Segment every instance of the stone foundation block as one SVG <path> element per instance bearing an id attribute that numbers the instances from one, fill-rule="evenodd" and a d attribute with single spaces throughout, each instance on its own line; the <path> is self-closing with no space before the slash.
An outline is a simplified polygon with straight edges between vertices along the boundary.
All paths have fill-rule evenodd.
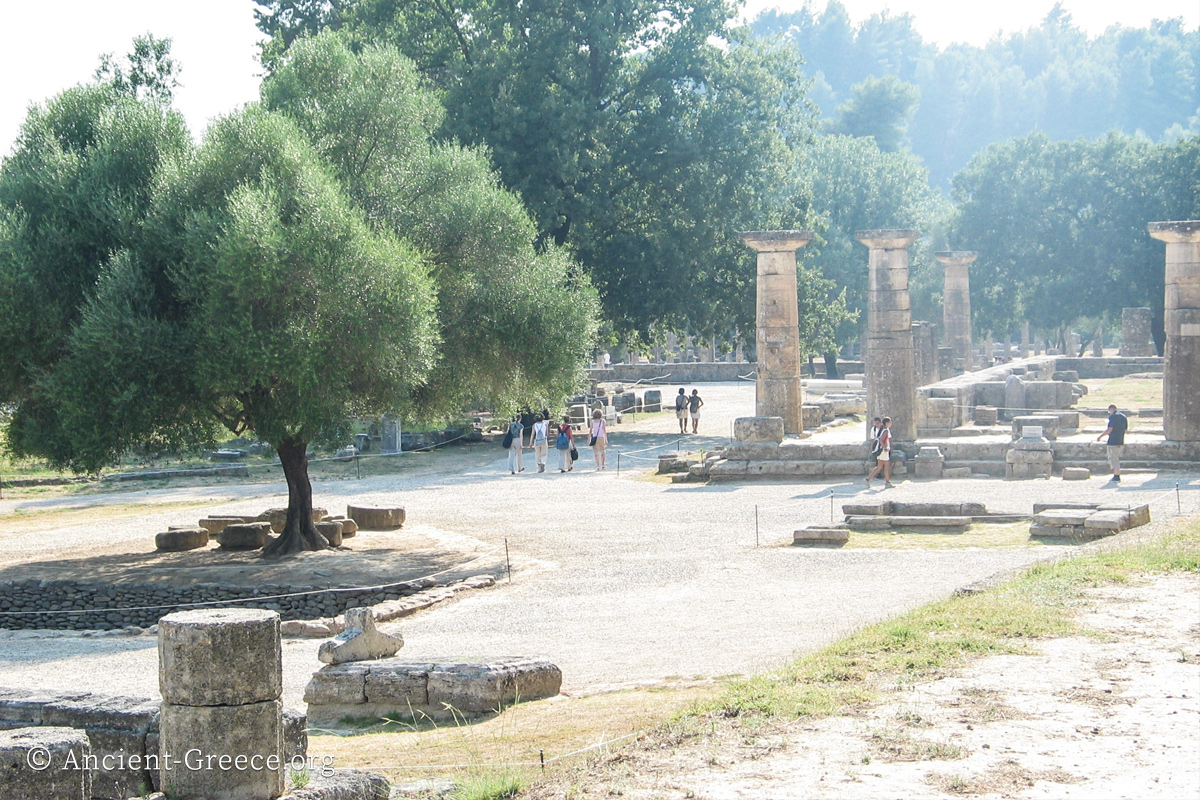
<path id="1" fill-rule="evenodd" d="M 359 530 L 389 530 L 401 527 L 406 519 L 405 509 L 401 507 L 382 507 L 348 506 L 346 516 L 355 521 Z"/>
<path id="2" fill-rule="evenodd" d="M 813 546 L 840 547 L 848 541 L 849 531 L 845 529 L 811 528 L 793 531 L 793 546 Z"/>
<path id="3" fill-rule="evenodd" d="M 177 612 L 163 617 L 159 623 L 159 685 L 164 702 L 176 705 L 201 706 L 231 706 L 279 699 L 282 689 L 282 673 L 279 614 L 273 611 L 250 609 L 217 609 Z"/>
<path id="4" fill-rule="evenodd" d="M 215 538 L 218 533 L 230 524 L 236 524 L 251 521 L 240 517 L 212 517 L 199 519 L 198 526 L 207 530 L 212 538 Z"/>
<path id="5" fill-rule="evenodd" d="M 271 523 L 263 521 L 251 523 L 231 524 L 225 526 L 217 535 L 217 540 L 223 550 L 249 550 L 260 549 L 265 546 L 268 535 L 272 529 Z"/>
<path id="6" fill-rule="evenodd" d="M 964 467 L 946 468 L 944 467 L 942 471 L 942 479 L 961 479 L 970 478 L 972 474 L 970 467 Z"/>
<path id="7" fill-rule="evenodd" d="M 645 412 L 661 412 L 662 394 L 661 390 L 647 390 L 643 396 L 643 407 Z"/>
<path id="8" fill-rule="evenodd" d="M 1091 475 L 1090 469 L 1077 467 L 1065 467 L 1062 471 L 1062 479 L 1066 481 L 1080 481 L 1090 479 Z"/>
<path id="9" fill-rule="evenodd" d="M 814 405 L 806 404 L 801 406 L 801 419 L 804 430 L 811 430 L 820 427 L 824 417 L 822 409 L 819 405 Z"/>
<path id="10" fill-rule="evenodd" d="M 1084 528 L 1090 530 L 1098 530 L 1109 531 L 1113 533 L 1129 529 L 1133 526 L 1132 516 L 1124 510 L 1106 510 L 1104 511 L 1097 511 L 1090 515 L 1084 522 Z"/>
<path id="11" fill-rule="evenodd" d="M 1091 509 L 1048 509 L 1034 515 L 1033 523 L 1051 527 L 1065 527 L 1082 526 L 1091 515 L 1095 512 Z"/>
<path id="12" fill-rule="evenodd" d="M 304 788 L 294 789 L 278 800 L 388 800 L 391 794 L 391 784 L 383 775 L 357 770 L 337 770 L 331 775 L 324 775 L 318 768 L 310 772 L 310 780 Z"/>
<path id="13" fill-rule="evenodd" d="M 974 410 L 973 421 L 978 425 L 995 425 L 998 421 L 998 408 L 991 406 L 976 406 Z"/>
<path id="14" fill-rule="evenodd" d="M 87 734 L 80 730 L 60 727 L 33 727 L 0 732 L 0 797 L 13 800 L 92 800 L 92 773 L 86 769 L 77 768 L 72 765 L 82 765 L 91 751 Z"/>
<path id="15" fill-rule="evenodd" d="M 162 791 L 170 797 L 211 800 L 276 800 L 283 791 L 286 765 L 283 758 L 282 710 L 278 699 L 267 702 L 229 706 L 189 706 L 164 703 L 160 726 L 160 748 L 164 760 L 170 759 L 172 769 L 161 771 Z"/>
<path id="16" fill-rule="evenodd" d="M 353 520 L 348 518 L 336 520 L 341 523 L 342 529 L 342 534 L 343 538 L 350 538 L 354 536 L 358 530 L 358 524 Z"/>
<path id="17" fill-rule="evenodd" d="M 203 528 L 183 528 L 156 534 L 155 539 L 156 550 L 163 552 L 177 552 L 206 547 L 210 539 L 209 531 Z"/>
<path id="18" fill-rule="evenodd" d="M 1149 505 L 1144 505 L 1129 506 L 1122 504 L 1103 504 L 1098 507 L 1097 511 L 1104 511 L 1117 510 L 1124 511 L 1129 514 L 1131 521 L 1131 527 L 1136 527 L 1148 524 L 1151 520 Z"/>
<path id="19" fill-rule="evenodd" d="M 1040 437 L 1053 441 L 1057 439 L 1059 424 L 1059 419 L 1057 415 L 1022 415 L 1013 417 L 1012 426 L 1012 437 L 1014 441 L 1023 437 L 1023 429 L 1027 427 L 1040 427 L 1042 432 Z"/>
<path id="20" fill-rule="evenodd" d="M 316 530 L 334 547 L 338 547 L 342 545 L 343 537 L 343 527 L 341 521 L 328 521 L 315 523 Z"/>
<path id="21" fill-rule="evenodd" d="M 346 629 L 335 638 L 321 644 L 318 651 L 318 658 L 322 663 L 333 664 L 372 660 L 394 656 L 404 645 L 403 636 L 386 634 L 377 629 L 373 612 L 370 608 L 359 607 L 348 609 L 345 613 Z"/>
<path id="22" fill-rule="evenodd" d="M 782 417 L 743 417 L 734 420 L 734 437 L 737 442 L 782 442 L 784 435 L 784 421 Z"/>

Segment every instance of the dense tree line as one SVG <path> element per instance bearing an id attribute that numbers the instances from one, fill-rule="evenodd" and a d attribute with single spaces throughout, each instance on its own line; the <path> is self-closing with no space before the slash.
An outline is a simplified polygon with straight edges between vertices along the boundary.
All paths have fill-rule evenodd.
<path id="1" fill-rule="evenodd" d="M 1142 30 L 1115 26 L 1093 39 L 1073 24 L 1070 15 L 1057 4 L 1038 27 L 994 39 L 983 47 L 955 44 L 940 50 L 922 39 L 911 15 L 876 14 L 855 27 L 841 2 L 833 0 L 820 12 L 811 0 L 796 12 L 765 11 L 751 25 L 760 37 L 781 36 L 795 46 L 806 62 L 805 72 L 814 82 L 812 95 L 828 125 L 845 133 L 875 134 L 884 149 L 906 143 L 927 165 L 934 185 L 948 186 L 953 175 L 988 144 L 1038 131 L 1053 139 L 1096 138 L 1114 129 L 1160 141 L 1200 129 L 1200 31 L 1185 31 L 1179 19 L 1157 21 Z"/>

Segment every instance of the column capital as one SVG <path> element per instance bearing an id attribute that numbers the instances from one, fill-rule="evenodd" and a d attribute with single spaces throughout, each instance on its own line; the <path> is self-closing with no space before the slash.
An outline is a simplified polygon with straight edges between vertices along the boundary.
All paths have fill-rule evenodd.
<path id="1" fill-rule="evenodd" d="M 975 261 L 978 255 L 977 251 L 940 251 L 934 253 L 935 258 L 941 263 L 947 266 L 966 266 Z"/>
<path id="2" fill-rule="evenodd" d="M 905 229 L 889 228 L 885 229 L 862 230 L 855 233 L 855 237 L 858 241 L 872 249 L 905 249 L 920 237 L 919 231 L 915 229 Z"/>
<path id="3" fill-rule="evenodd" d="M 751 248 L 759 252 L 793 252 L 804 246 L 814 238 L 814 234 L 810 231 L 802 230 L 780 230 L 778 231 L 757 231 L 743 232 L 739 234 L 744 243 Z"/>
<path id="4" fill-rule="evenodd" d="M 1148 223 L 1149 235 L 1153 238 L 1172 243 L 1200 242 L 1200 220 L 1188 220 L 1184 221 L 1164 221 Z"/>

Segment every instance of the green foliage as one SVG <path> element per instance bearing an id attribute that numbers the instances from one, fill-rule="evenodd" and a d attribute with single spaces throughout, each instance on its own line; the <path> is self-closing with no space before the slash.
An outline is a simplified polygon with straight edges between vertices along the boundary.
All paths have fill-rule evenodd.
<path id="1" fill-rule="evenodd" d="M 163 164 L 185 153 L 192 144 L 181 116 L 159 104 L 139 102 L 105 84 L 70 88 L 44 105 L 31 108 L 11 156 L 0 165 L 0 335 L 5 357 L 0 364 L 0 401 L 12 402 L 31 398 L 37 374 L 53 365 L 63 353 L 70 330 L 78 320 L 84 300 L 115 253 L 142 242 L 144 222 L 151 200 L 154 177 Z"/>
<path id="2" fill-rule="evenodd" d="M 872 137 L 881 151 L 890 152 L 899 151 L 904 143 L 908 124 L 915 113 L 920 101 L 920 90 L 914 85 L 901 81 L 893 75 L 886 75 L 881 78 L 872 76 L 851 88 L 852 97 L 845 103 L 836 107 L 837 119 L 828 126 L 831 133 L 860 137 Z"/>
<path id="3" fill-rule="evenodd" d="M 745 32 L 728 27 L 734 10 L 722 0 L 686 4 L 667 0 L 615 0 L 583 5 L 562 1 L 547 4 L 365 0 L 302 9 L 281 0 L 267 4 L 260 26 L 273 38 L 263 55 L 271 69 L 279 69 L 282 49 L 313 27 L 337 27 L 359 46 L 372 41 L 393 43 L 416 62 L 421 72 L 444 91 L 447 113 L 440 134 L 488 150 L 505 185 L 520 194 L 533 217 L 539 243 L 565 246 L 581 262 L 600 293 L 606 317 L 620 332 L 647 331 L 653 326 L 687 327 L 699 334 L 753 326 L 753 254 L 735 237 L 738 230 L 801 226 L 807 209 L 794 179 L 795 149 L 811 129 L 811 115 L 792 53 L 748 41 Z"/>
<path id="4" fill-rule="evenodd" d="M 915 282 L 932 271 L 931 262 L 939 219 L 947 212 L 944 200 L 928 185 L 928 173 L 910 153 L 885 152 L 871 139 L 837 135 L 817 136 L 802 158 L 802 172 L 809 183 L 821 238 L 801 251 L 808 264 L 836 286 L 842 287 L 850 314 L 836 324 L 832 345 L 844 345 L 859 337 L 866 324 L 867 286 L 867 251 L 853 236 L 859 230 L 883 228 L 918 228 L 924 237 L 915 249 L 911 265 Z M 820 352 L 831 352 L 834 346 Z"/>
<path id="5" fill-rule="evenodd" d="M 534 251 L 535 230 L 518 198 L 500 186 L 483 152 L 430 140 L 445 113 L 432 94 L 422 89 L 415 67 L 392 47 L 368 45 L 355 55 L 341 37 L 326 33 L 292 47 L 263 88 L 264 103 L 294 118 L 319 148 L 375 228 L 400 234 L 426 254 L 437 290 L 440 347 L 433 374 L 410 394 L 421 414 L 436 414 L 480 396 L 502 405 L 556 403 L 574 388 L 596 332 L 597 304 L 594 289 L 578 273 L 562 249 L 550 245 Z"/>
<path id="6" fill-rule="evenodd" d="M 140 99 L 149 99 L 164 103 L 171 102 L 174 89 L 178 87 L 178 66 L 170 55 L 171 39 L 158 39 L 150 34 L 135 37 L 133 51 L 126 56 L 126 65 L 114 60 L 111 54 L 104 55 L 95 73 L 95 79 L 99 82 L 108 84 L 121 94 Z"/>
<path id="7" fill-rule="evenodd" d="M 1097 141 L 1052 142 L 1043 134 L 1035 134 L 990 146 L 954 179 L 954 196 L 959 210 L 953 226 L 953 241 L 967 243 L 982 254 L 972 269 L 972 312 L 978 327 L 1007 331 L 1014 320 L 1028 319 L 1037 326 L 1050 329 L 1084 316 L 1118 315 L 1123 307 L 1140 304 L 1155 309 L 1156 327 L 1161 335 L 1164 282 L 1162 247 L 1146 234 L 1147 221 L 1192 218 L 1200 214 L 1200 184 L 1195 158 L 1200 151 L 1200 136 L 1156 145 L 1144 139 L 1113 133 Z"/>
<path id="8" fill-rule="evenodd" d="M 795 12 L 766 11 L 752 25 L 759 36 L 779 35 L 795 45 L 805 58 L 807 72 L 816 82 L 823 116 L 830 118 L 867 78 L 891 76 L 919 88 L 920 102 L 909 129 L 913 149 L 926 164 L 936 185 L 948 186 L 951 177 L 988 144 L 1039 130 L 1053 139 L 1095 138 L 1114 128 L 1129 134 L 1141 133 L 1156 140 L 1197 132 L 1197 93 L 1200 86 L 1200 30 L 1184 31 L 1182 19 L 1156 20 L 1142 30 L 1115 26 L 1090 39 L 1058 4 L 1037 27 L 993 39 L 983 47 L 955 44 L 940 50 L 925 43 L 914 28 L 912 15 L 875 14 L 855 27 L 841 2 L 827 3 L 807 2 Z"/>

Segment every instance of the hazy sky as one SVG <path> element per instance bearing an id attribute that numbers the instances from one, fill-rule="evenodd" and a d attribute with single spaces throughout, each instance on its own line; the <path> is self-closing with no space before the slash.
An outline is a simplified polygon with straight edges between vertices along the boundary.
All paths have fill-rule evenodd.
<path id="1" fill-rule="evenodd" d="M 47 0 L 38 4 L 24 0 L 0 0 L 4 23 L 0 39 L 0 156 L 9 152 L 30 104 L 40 102 L 68 87 L 89 80 L 103 53 L 126 54 L 134 36 L 148 32 L 173 39 L 173 54 L 183 70 L 175 101 L 198 137 L 210 119 L 257 98 L 258 74 L 256 43 L 261 36 L 254 25 L 252 0 Z M 887 8 L 894 14 L 913 13 L 916 26 L 926 40 L 943 45 L 960 41 L 981 45 L 998 31 L 1013 32 L 1037 24 L 1054 4 L 1054 0 L 871 0 L 842 0 L 855 22 Z M 1153 18 L 1184 17 L 1188 29 L 1200 28 L 1200 0 L 1064 0 L 1077 25 L 1096 35 L 1112 24 L 1143 27 Z M 754 15 L 766 8 L 797 9 L 804 0 L 747 0 L 747 14 Z M 815 0 L 814 6 L 824 8 L 824 0 Z"/>

